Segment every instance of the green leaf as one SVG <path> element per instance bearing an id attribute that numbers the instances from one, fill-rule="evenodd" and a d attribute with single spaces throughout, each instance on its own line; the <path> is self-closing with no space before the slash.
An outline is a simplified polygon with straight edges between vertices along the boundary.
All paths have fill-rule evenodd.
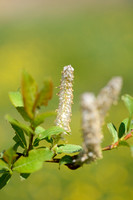
<path id="1" fill-rule="evenodd" d="M 36 138 L 34 142 L 34 146 L 38 146 L 40 141 L 44 140 L 44 139 L 48 142 L 52 143 L 52 138 L 50 137 L 61 134 L 63 132 L 64 132 L 66 131 L 62 128 L 58 126 L 54 126 L 46 130 L 39 126 L 39 127 L 36 128 L 35 131 L 36 134 L 40 136 Z"/>
<path id="2" fill-rule="evenodd" d="M 12 125 L 12 126 L 16 132 L 15 131 L 16 134 L 13 139 L 14 139 L 15 142 L 19 144 L 19 146 L 20 146 L 25 149 L 27 149 L 27 147 L 26 140 L 24 135 L 23 130 L 14 125 Z"/>
<path id="3" fill-rule="evenodd" d="M 18 92 L 10 92 L 9 95 L 10 100 L 14 106 L 15 106 L 17 110 L 21 115 L 24 119 L 26 121 L 30 121 L 30 119 L 28 115 L 25 111 L 24 106 L 23 99 L 21 94 L 20 91 L 16 91 Z"/>
<path id="4" fill-rule="evenodd" d="M 38 107 L 43 106 L 41 105 L 47 106 L 48 102 L 52 97 L 53 91 L 53 84 L 51 80 L 45 80 L 43 86 L 42 90 L 39 92 L 36 100 L 36 107 Z"/>
<path id="5" fill-rule="evenodd" d="M 27 179 L 30 175 L 30 173 L 20 173 L 20 177 L 21 181 L 23 181 Z"/>
<path id="6" fill-rule="evenodd" d="M 119 146 L 125 146 L 130 147 L 130 145 L 125 141 L 120 141 L 119 144 Z"/>
<path id="7" fill-rule="evenodd" d="M 122 96 L 122 100 L 123 100 L 131 116 L 133 115 L 133 97 L 129 96 L 131 95 L 125 94 L 127 95 Z"/>
<path id="8" fill-rule="evenodd" d="M 37 128 L 36 126 L 35 133 L 36 135 L 41 136 L 41 132 L 42 134 L 45 130 L 43 127 L 39 126 Z M 33 146 L 35 146 L 35 147 L 39 145 L 39 143 L 41 140 L 38 136 L 34 141 Z"/>
<path id="9" fill-rule="evenodd" d="M 115 127 L 112 123 L 108 123 L 107 126 L 110 133 L 112 134 L 113 138 L 113 143 L 117 142 L 118 140 L 118 134 Z"/>
<path id="10" fill-rule="evenodd" d="M 38 138 L 37 137 L 34 141 L 33 146 L 36 147 L 38 146 L 40 141 L 42 141 Z"/>
<path id="11" fill-rule="evenodd" d="M 33 119 L 34 115 L 34 110 L 33 106 L 34 106 L 37 94 L 37 85 L 34 79 L 25 71 L 23 73 L 22 80 L 22 84 L 21 89 L 22 87 L 22 93 L 24 105 L 25 110 L 30 118 Z"/>
<path id="12" fill-rule="evenodd" d="M 19 142 L 16 142 L 13 147 L 13 148 L 16 153 L 19 146 L 20 146 Z M 13 137 L 13 139 L 14 139 L 14 138 Z"/>
<path id="13" fill-rule="evenodd" d="M 131 131 L 133 128 L 133 120 L 131 120 L 128 118 L 125 119 L 121 122 L 124 123 L 125 127 L 125 134 L 128 134 L 130 130 Z M 130 127 L 129 128 L 129 126 L 130 126 Z"/>
<path id="14" fill-rule="evenodd" d="M 58 126 L 54 126 L 52 127 L 51 127 L 43 132 L 41 133 L 40 134 L 40 139 L 43 139 L 47 137 L 50 138 L 51 136 L 58 135 L 66 131 L 62 128 Z"/>
<path id="15" fill-rule="evenodd" d="M 19 113 L 23 118 L 25 121 L 31 122 L 31 120 L 27 113 L 26 112 L 24 108 L 25 107 L 16 107 L 16 108 Z"/>
<path id="16" fill-rule="evenodd" d="M 39 136 L 39 135 L 43 134 L 44 131 L 45 133 L 45 129 L 43 127 L 39 126 L 35 128 L 35 134 Z"/>
<path id="17" fill-rule="evenodd" d="M 125 127 L 125 133 L 127 133 L 128 126 L 129 118 L 127 118 L 123 120 L 122 123 L 124 123 Z"/>
<path id="18" fill-rule="evenodd" d="M 78 145 L 68 144 L 63 144 L 65 145 L 61 145 L 55 148 L 57 154 L 66 153 L 71 153 L 80 152 L 82 149 L 82 147 Z"/>
<path id="19" fill-rule="evenodd" d="M 14 129 L 16 134 L 13 139 L 14 139 L 15 142 L 19 144 L 19 146 L 20 146 L 25 149 L 27 148 L 26 140 L 22 129 L 19 127 L 13 124 L 11 124 L 13 128 Z"/>
<path id="20" fill-rule="evenodd" d="M 15 127 L 16 128 L 17 127 L 23 130 L 26 134 L 27 135 L 29 136 L 30 135 L 32 134 L 30 133 L 34 134 L 33 130 L 29 127 L 24 124 L 19 122 L 8 115 L 7 114 L 5 118 L 9 121 L 13 128 Z"/>
<path id="21" fill-rule="evenodd" d="M 36 138 L 34 141 L 33 146 L 35 147 L 39 146 L 39 142 L 43 140 L 44 140 L 44 139 Z M 51 137 L 50 140 L 47 136 L 45 139 L 48 143 L 51 143 L 52 145 L 53 141 Z"/>
<path id="22" fill-rule="evenodd" d="M 128 121 L 127 126 L 127 135 L 133 128 L 133 121 L 131 116 L 129 117 L 127 123 Z"/>
<path id="23" fill-rule="evenodd" d="M 3 159 L 7 162 L 10 168 L 11 168 L 13 161 L 16 157 L 16 153 L 14 149 L 12 148 L 14 147 L 11 147 L 5 151 L 3 155 Z"/>
<path id="24" fill-rule="evenodd" d="M 54 153 L 47 148 L 43 149 L 37 149 L 32 150 L 29 152 L 29 156 L 27 157 L 22 156 L 16 161 L 14 165 L 13 170 L 18 172 L 21 173 L 30 173 L 34 172 L 38 170 L 43 166 L 43 162 L 49 160 L 51 160 L 54 154 Z"/>
<path id="25" fill-rule="evenodd" d="M 0 189 L 2 189 L 9 181 L 11 177 L 11 174 L 7 172 L 3 174 L 0 178 Z"/>
<path id="26" fill-rule="evenodd" d="M 1 171 L 0 169 L 0 174 L 2 174 L 8 171 L 8 170 L 4 169 L 2 169 Z M 9 170 L 9 171 L 10 171 L 11 170 Z"/>
<path id="27" fill-rule="evenodd" d="M 0 170 L 9 170 L 10 171 L 9 167 L 8 167 L 7 163 L 6 163 L 2 160 L 0 158 Z"/>
<path id="28" fill-rule="evenodd" d="M 71 156 L 67 155 L 64 156 L 60 159 L 59 164 L 60 166 L 64 164 L 65 166 L 65 164 L 69 164 L 72 163 L 72 159 L 73 160 Z"/>
<path id="29" fill-rule="evenodd" d="M 130 97 L 132 96 L 125 94 L 127 95 L 122 96 L 122 100 L 123 100 L 130 114 L 130 115 L 127 127 L 127 132 L 129 132 L 131 128 L 132 119 L 133 113 L 133 97 Z"/>
<path id="30" fill-rule="evenodd" d="M 15 107 L 24 107 L 22 96 L 20 92 L 21 91 L 16 91 L 18 92 L 9 92 L 9 96 L 10 100 Z"/>
<path id="31" fill-rule="evenodd" d="M 124 135 L 126 130 L 125 125 L 126 124 L 122 122 L 119 127 L 118 136 L 120 138 Z"/>
<path id="32" fill-rule="evenodd" d="M 44 122 L 45 119 L 52 116 L 55 116 L 57 114 L 54 112 L 47 112 L 37 115 L 33 123 L 34 128 L 35 127 L 39 125 Z"/>

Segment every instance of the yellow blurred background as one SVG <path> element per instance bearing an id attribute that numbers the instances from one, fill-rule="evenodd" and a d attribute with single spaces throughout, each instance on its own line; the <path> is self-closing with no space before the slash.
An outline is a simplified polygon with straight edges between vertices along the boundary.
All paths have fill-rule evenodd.
<path id="1" fill-rule="evenodd" d="M 63 66 L 70 64 L 74 67 L 75 71 L 74 92 L 74 100 L 72 120 L 71 126 L 72 130 L 72 135 L 67 138 L 69 143 L 82 144 L 80 121 L 80 94 L 86 91 L 93 91 L 97 94 L 101 87 L 103 87 L 111 77 L 119 75 L 123 77 L 124 82 L 122 94 L 128 93 L 133 96 L 133 11 L 133 4 L 132 0 L 110 0 L 106 1 L 102 0 L 58 0 L 54 1 L 46 0 L 0 0 L 0 90 L 0 115 L 1 119 L 0 124 L 0 151 L 7 148 L 13 144 L 12 139 L 14 134 L 9 124 L 5 121 L 4 116 L 8 113 L 15 117 L 19 116 L 9 101 L 8 92 L 17 90 L 20 87 L 21 73 L 24 68 L 35 78 L 40 85 L 45 77 L 52 77 L 55 87 L 59 85 L 62 70 Z M 118 149 L 103 153 L 103 159 L 97 162 L 74 171 L 71 171 L 64 166 L 59 170 L 57 164 L 45 164 L 42 170 L 31 175 L 28 180 L 21 182 L 17 173 L 13 175 L 13 177 L 10 182 L 0 193 L 0 200 L 39 200 L 43 199 L 50 200 L 123 200 L 129 200 L 133 199 L 133 159 L 129 150 L 126 146 Z M 117 106 L 113 106 L 105 122 L 112 122 L 118 126 L 121 121 L 128 116 L 128 113 L 121 100 Z M 56 109 L 58 105 L 58 98 L 56 94 L 59 90 L 55 88 L 53 98 L 49 104 L 48 110 Z M 112 139 L 108 132 L 105 123 L 103 146 L 111 143 Z M 43 127 L 48 127 L 54 124 L 54 117 L 52 121 L 48 120 Z"/>

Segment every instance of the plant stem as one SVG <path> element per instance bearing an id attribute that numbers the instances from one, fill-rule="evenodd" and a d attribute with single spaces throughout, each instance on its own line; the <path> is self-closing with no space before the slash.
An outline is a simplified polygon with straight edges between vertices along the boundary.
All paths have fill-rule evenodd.
<path id="1" fill-rule="evenodd" d="M 33 143 L 32 145 L 33 142 L 34 134 L 30 133 L 32 134 L 29 136 L 29 146 L 27 150 L 27 154 L 28 156 L 28 152 L 32 149 L 33 149 Z M 33 128 L 31 124 L 31 129 L 32 129 L 34 133 L 35 129 L 34 126 Z"/>
<path id="2" fill-rule="evenodd" d="M 34 135 L 32 133 L 31 136 L 29 138 L 29 146 L 27 152 L 28 153 L 33 147 L 32 142 L 33 144 L 33 139 Z"/>
<path id="3" fill-rule="evenodd" d="M 133 134 L 132 136 L 133 130 L 130 130 L 132 131 L 125 136 L 113 144 L 106 147 L 102 148 L 102 151 L 105 151 L 114 149 L 118 146 L 120 141 L 125 141 L 133 136 Z M 72 169 L 76 169 L 82 166 L 83 165 L 74 165 L 74 163 L 70 163 L 72 164 L 65 164 L 68 168 Z M 55 163 L 59 163 L 60 159 L 58 157 L 57 159 L 53 158 L 53 160 L 49 161 L 45 161 L 48 162 Z M 73 159 L 75 159 L 75 156 L 73 156 Z"/>
<path id="4" fill-rule="evenodd" d="M 103 148 L 102 147 L 102 151 L 112 150 L 112 149 L 116 148 L 119 144 L 120 141 L 125 141 L 133 136 L 132 134 L 133 130 L 125 136 L 124 137 L 113 144 Z"/>
<path id="5" fill-rule="evenodd" d="M 33 149 L 33 143 L 32 145 L 33 141 L 34 135 L 32 132 L 31 135 L 29 137 L 29 146 L 27 150 L 27 154 L 28 156 L 28 152 L 32 149 Z M 35 127 L 32 126 L 32 122 L 30 126 L 33 131 L 34 133 L 35 131 Z M 34 114 L 34 118 L 35 118 L 35 112 Z M 33 119 L 33 120 L 34 120 L 35 119 Z"/>

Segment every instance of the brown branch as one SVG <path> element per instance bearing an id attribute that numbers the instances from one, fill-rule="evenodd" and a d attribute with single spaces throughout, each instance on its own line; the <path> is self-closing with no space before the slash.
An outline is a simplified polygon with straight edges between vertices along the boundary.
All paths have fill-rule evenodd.
<path id="1" fill-rule="evenodd" d="M 46 161 L 45 162 L 55 163 L 59 163 L 60 159 L 55 159 Z"/>
<path id="2" fill-rule="evenodd" d="M 81 164 L 73 163 L 74 162 L 66 164 L 64 165 L 67 166 L 69 169 L 74 170 L 75 170 L 82 166 Z M 46 161 L 44 162 L 53 163 L 59 163 L 60 161 L 60 159 L 56 158 L 58 159 L 48 160 L 50 161 Z M 71 159 L 75 160 L 76 157 L 77 159 L 77 155 L 75 155 L 71 157 L 73 158 Z"/>
<path id="3" fill-rule="evenodd" d="M 34 134 L 31 133 L 30 137 L 29 135 L 29 145 L 27 151 L 27 156 L 29 152 L 29 151 L 33 149 L 33 144 Z M 31 124 L 31 129 L 32 129 L 34 133 L 35 129 L 34 126 L 33 128 Z"/>
<path id="4" fill-rule="evenodd" d="M 131 130 L 131 132 L 126 135 L 122 140 L 120 138 L 118 141 L 113 144 L 103 148 L 102 147 L 102 151 L 112 150 L 112 149 L 116 148 L 119 144 L 120 141 L 125 141 L 133 136 L 133 134 L 132 136 L 133 130 Z"/>
<path id="5" fill-rule="evenodd" d="M 112 149 L 116 148 L 119 144 L 120 141 L 125 141 L 132 137 L 133 135 L 132 136 L 133 130 L 131 130 L 131 132 L 127 134 L 127 135 L 120 139 L 116 142 L 113 144 L 106 147 L 102 148 L 102 151 L 112 150 Z M 81 167 L 83 164 L 84 163 L 71 163 L 69 164 L 65 164 L 69 169 L 74 170 Z M 56 159 L 55 159 L 48 161 L 44 161 L 46 162 L 55 163 L 59 163 L 60 161 L 60 159 L 58 158 Z M 77 156 L 79 155 L 75 155 L 71 158 L 73 158 L 73 160 L 77 159 Z"/>

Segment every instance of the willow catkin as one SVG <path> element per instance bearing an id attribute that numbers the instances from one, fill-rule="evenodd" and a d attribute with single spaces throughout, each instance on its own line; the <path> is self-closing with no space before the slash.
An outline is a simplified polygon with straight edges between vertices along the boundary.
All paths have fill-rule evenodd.
<path id="1" fill-rule="evenodd" d="M 102 137 L 100 119 L 99 114 L 97 108 L 96 99 L 93 93 L 83 93 L 81 97 L 81 106 L 82 120 L 82 124 L 83 142 L 83 151 L 79 154 L 77 160 L 76 158 L 75 162 L 80 163 L 90 163 L 90 162 L 102 157 L 101 147 L 101 143 Z"/>
<path id="2" fill-rule="evenodd" d="M 100 116 L 101 125 L 103 125 L 104 119 L 106 115 L 112 104 L 116 103 L 120 92 L 122 87 L 122 78 L 120 77 L 113 77 L 103 89 L 101 89 L 101 90 L 97 97 L 97 106 Z"/>
<path id="3" fill-rule="evenodd" d="M 102 157 L 101 143 L 102 139 L 101 127 L 102 127 L 104 120 L 105 117 L 112 104 L 117 102 L 118 97 L 122 86 L 122 78 L 120 77 L 113 77 L 109 82 L 100 92 L 97 98 L 96 99 L 93 93 L 84 93 L 81 97 L 81 103 L 82 119 L 82 123 L 83 143 L 83 150 L 77 157 L 74 161 L 74 165 L 82 165 L 85 163 L 90 163 L 90 162 Z"/>
<path id="4" fill-rule="evenodd" d="M 70 65 L 64 67 L 62 73 L 62 77 L 60 85 L 60 90 L 58 96 L 59 94 L 59 106 L 57 112 L 56 125 L 61 127 L 67 132 L 71 132 L 70 125 L 69 126 L 71 119 L 71 108 L 73 101 L 73 91 L 72 86 L 73 88 L 74 71 L 73 67 Z"/>

